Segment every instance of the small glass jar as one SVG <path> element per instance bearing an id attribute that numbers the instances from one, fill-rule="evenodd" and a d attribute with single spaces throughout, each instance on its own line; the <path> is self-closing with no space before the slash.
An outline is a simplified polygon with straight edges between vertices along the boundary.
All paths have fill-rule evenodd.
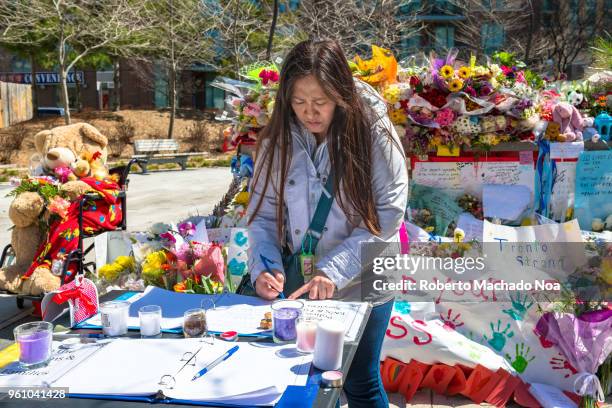
<path id="1" fill-rule="evenodd" d="M 103 333 L 107 336 L 115 337 L 125 335 L 128 330 L 128 321 L 130 304 L 128 302 L 118 301 L 108 301 L 110 302 L 105 302 L 100 305 L 100 311 Z"/>
<path id="2" fill-rule="evenodd" d="M 187 310 L 184 314 L 183 327 L 184 338 L 202 337 L 206 334 L 207 330 L 206 314 L 205 309 L 199 308 Z"/>
<path id="3" fill-rule="evenodd" d="M 33 322 L 27 323 L 17 326 L 14 330 L 14 335 L 15 341 L 19 346 L 19 363 L 25 368 L 30 369 L 45 366 L 50 361 L 52 354 L 52 341 L 53 325 L 48 322 L 40 321 L 42 322 Z"/>
<path id="4" fill-rule="evenodd" d="M 296 300 L 289 300 L 285 299 L 275 301 L 272 305 L 272 323 L 273 339 L 275 343 L 289 343 L 295 341 L 297 336 L 296 329 L 296 324 L 298 317 L 300 317 L 303 307 L 303 302 Z"/>
<path id="5" fill-rule="evenodd" d="M 157 338 L 161 337 L 161 332 L 162 310 L 160 306 L 156 305 L 148 305 L 140 308 L 139 311 L 140 326 L 141 338 Z"/>

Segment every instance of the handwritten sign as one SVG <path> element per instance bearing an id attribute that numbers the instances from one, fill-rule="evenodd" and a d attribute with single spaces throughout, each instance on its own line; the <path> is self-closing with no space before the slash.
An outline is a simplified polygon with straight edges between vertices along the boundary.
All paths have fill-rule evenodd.
<path id="1" fill-rule="evenodd" d="M 451 196 L 456 197 L 464 193 L 469 193 L 481 197 L 483 184 L 490 184 L 521 185 L 527 186 L 533 193 L 535 173 L 533 165 L 528 163 L 522 164 L 518 159 L 514 161 L 498 161 L 476 162 L 463 161 L 451 162 L 416 162 L 412 177 L 416 183 L 427 186 L 442 188 Z"/>
<path id="2" fill-rule="evenodd" d="M 594 218 L 599 218 L 605 220 L 608 215 L 612 214 L 612 151 L 588 151 L 582 153 L 579 158 L 576 170 L 575 191 L 575 214 L 582 228 L 586 230 L 590 230 Z"/>

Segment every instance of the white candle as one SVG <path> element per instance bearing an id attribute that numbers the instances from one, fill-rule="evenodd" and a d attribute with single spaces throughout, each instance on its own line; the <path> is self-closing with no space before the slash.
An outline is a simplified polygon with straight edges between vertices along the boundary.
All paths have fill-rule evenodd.
<path id="1" fill-rule="evenodd" d="M 297 339 L 296 346 L 299 352 L 308 353 L 314 352 L 316 335 L 317 325 L 315 321 L 302 320 L 298 320 L 297 327 L 296 325 Z"/>
<path id="2" fill-rule="evenodd" d="M 144 314 L 140 316 L 140 327 L 141 335 L 146 337 L 153 336 L 157 336 L 161 331 L 161 317 L 157 314 Z"/>
<path id="3" fill-rule="evenodd" d="M 345 327 L 343 323 L 335 320 L 325 320 L 318 323 L 316 333 L 316 337 L 313 361 L 314 366 L 324 371 L 337 370 L 341 367 L 343 350 Z"/>
<path id="4" fill-rule="evenodd" d="M 120 302 L 112 301 L 110 302 L 106 302 L 100 305 L 100 310 L 103 332 L 106 336 L 119 336 L 127 333 L 127 325 L 129 310 L 129 303 L 125 302 Z"/>

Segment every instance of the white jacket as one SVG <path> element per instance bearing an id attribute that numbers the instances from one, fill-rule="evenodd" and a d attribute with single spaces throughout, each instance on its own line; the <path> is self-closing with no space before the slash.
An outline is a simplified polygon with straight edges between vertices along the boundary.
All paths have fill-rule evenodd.
<path id="1" fill-rule="evenodd" d="M 360 221 L 357 227 L 353 226 L 335 199 L 316 250 L 316 268 L 325 273 L 335 284 L 339 291 L 346 289 L 361 272 L 360 242 L 397 242 L 397 233 L 403 219 L 408 199 L 408 177 L 404 152 L 389 141 L 383 133 L 385 127 L 401 147 L 397 134 L 388 117 L 386 104 L 379 94 L 369 85 L 357 80 L 356 84 L 361 96 L 379 120 L 373 122 L 374 146 L 372 153 L 372 187 L 381 229 L 381 236 L 374 236 Z M 317 145 L 315 137 L 301 125 L 294 125 L 292 129 L 292 159 L 285 186 L 285 216 L 287 224 L 287 243 L 294 251 L 299 250 L 303 238 L 309 226 L 330 171 L 330 164 L 327 143 Z M 271 260 L 270 268 L 282 271 L 281 244 L 277 236 L 276 218 L 276 198 L 272 184 L 278 171 L 272 178 L 257 216 L 249 226 L 249 247 L 248 251 L 249 269 L 253 283 L 265 268 L 260 254 Z M 251 186 L 251 195 L 248 213 L 249 219 L 260 198 L 262 186 Z"/>

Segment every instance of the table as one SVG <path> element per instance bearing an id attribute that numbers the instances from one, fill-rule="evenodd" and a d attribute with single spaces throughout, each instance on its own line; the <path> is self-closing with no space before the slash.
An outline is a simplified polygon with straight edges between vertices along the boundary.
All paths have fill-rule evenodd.
<path id="1" fill-rule="evenodd" d="M 137 408 L 145 408 L 148 404 L 140 402 L 135 402 L 72 398 L 49 400 L 9 400 L 7 394 L 0 394 L 0 407 L 6 403 L 17 406 L 32 407 L 53 407 L 88 408 L 118 408 L 122 407 Z M 346 374 L 349 369 L 371 312 L 371 305 L 369 305 L 355 341 L 344 343 L 343 356 L 341 370 Z M 340 395 L 341 388 L 320 388 L 317 395 L 313 407 L 334 408 Z M 27 316 L 0 330 L 0 338 L 13 340 L 13 328 L 26 322 L 41 320 L 33 316 Z M 112 300 L 128 291 L 112 291 L 100 297 L 100 302 Z M 53 323 L 69 327 L 69 316 L 66 314 Z M 172 338 L 183 337 L 176 334 L 164 333 L 163 338 Z M 127 336 L 140 338 L 139 331 L 130 331 Z M 77 333 L 100 332 L 99 330 L 73 330 Z M 164 407 L 183 407 L 186 405 L 170 404 L 163 404 Z M 320 371 L 311 366 L 311 375 Z M 252 338 L 242 338 L 237 341 L 253 341 Z M 270 339 L 261 339 L 257 341 L 273 341 Z"/>

